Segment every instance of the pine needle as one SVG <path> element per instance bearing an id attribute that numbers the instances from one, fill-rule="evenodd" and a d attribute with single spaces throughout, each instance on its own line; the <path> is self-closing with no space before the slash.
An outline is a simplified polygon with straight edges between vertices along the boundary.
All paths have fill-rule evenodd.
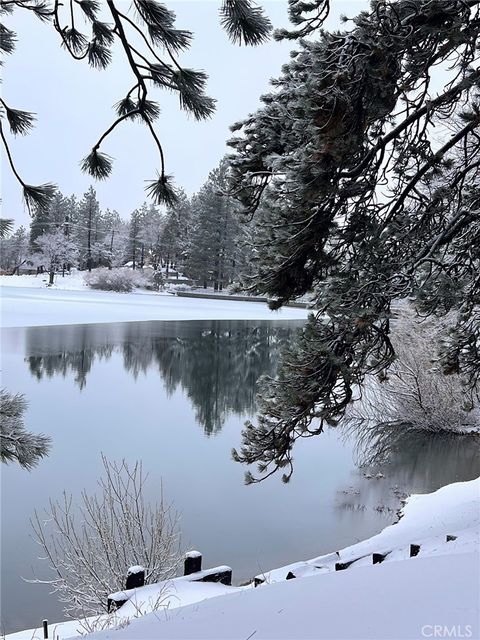
<path id="1" fill-rule="evenodd" d="M 81 170 L 98 180 L 104 180 L 109 177 L 112 169 L 112 158 L 106 154 L 99 152 L 94 148 L 89 155 L 84 158 L 81 164 Z"/>
<path id="2" fill-rule="evenodd" d="M 159 175 L 157 179 L 158 180 L 150 181 L 145 189 L 150 197 L 153 199 L 156 204 L 164 204 L 167 206 L 174 206 L 178 200 L 178 195 L 174 186 L 172 183 L 172 175 L 165 175 L 161 176 Z"/>

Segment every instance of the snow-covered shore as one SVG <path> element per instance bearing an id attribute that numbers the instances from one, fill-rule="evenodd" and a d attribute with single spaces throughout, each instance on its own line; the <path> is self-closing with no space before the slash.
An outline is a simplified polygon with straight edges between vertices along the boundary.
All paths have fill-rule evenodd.
<path id="1" fill-rule="evenodd" d="M 58 286 L 49 288 L 40 280 L 40 286 L 27 286 L 35 276 L 0 276 L 1 294 L 1 323 L 3 327 L 19 327 L 159 320 L 241 320 L 278 320 L 305 319 L 308 314 L 307 310 L 295 308 L 286 308 L 273 312 L 263 302 L 243 302 L 235 300 L 217 300 L 184 298 L 152 292 L 117 293 L 90 290 L 82 286 L 77 276 L 71 276 L 74 280 L 63 282 L 62 277 L 57 277 Z M 14 286 L 18 282 L 23 282 L 22 286 Z"/>
<path id="2" fill-rule="evenodd" d="M 120 628 L 95 632 L 89 637 L 96 640 L 117 639 L 144 640 L 158 638 L 193 640 L 305 640 L 311 638 L 329 640 L 409 640 L 439 637 L 480 638 L 479 604 L 480 600 L 480 478 L 473 481 L 448 485 L 431 494 L 410 496 L 402 512 L 400 521 L 367 540 L 331 554 L 269 572 L 260 577 L 266 581 L 257 588 L 239 588 L 218 586 L 218 593 L 203 583 L 189 583 L 183 603 L 181 589 L 175 588 L 175 602 L 171 600 L 169 609 L 154 612 L 123 623 Z M 7 640 L 34 640 L 42 637 L 40 629 L 8 635 Z M 66 623 L 54 630 L 60 640 L 75 632 L 75 623 Z M 356 560 L 347 570 L 334 571 L 335 563 Z M 372 564 L 372 553 L 388 554 L 381 564 Z M 417 557 L 410 557 L 411 543 L 421 545 Z M 153 586 L 143 588 L 145 596 L 151 597 Z M 138 599 L 142 599 L 142 589 L 137 589 Z M 296 579 L 285 579 L 290 571 Z M 447 542 L 446 535 L 457 537 Z"/>

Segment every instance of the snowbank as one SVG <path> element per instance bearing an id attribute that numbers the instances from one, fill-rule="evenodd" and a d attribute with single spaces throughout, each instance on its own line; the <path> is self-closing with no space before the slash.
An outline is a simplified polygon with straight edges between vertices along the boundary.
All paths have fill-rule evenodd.
<path id="1" fill-rule="evenodd" d="M 100 629 L 126 625 L 132 619 L 153 612 L 164 620 L 166 613 L 176 608 L 200 602 L 204 600 L 240 591 L 244 589 L 216 583 L 196 582 L 186 579 L 179 578 L 147 586 L 133 590 L 129 600 L 115 613 L 88 617 L 82 620 L 75 620 L 48 624 L 49 636 L 55 640 L 63 640 L 73 637 L 83 636 L 94 628 Z M 5 636 L 6 640 L 44 640 L 43 629 L 40 625 L 40 627 L 10 634 Z"/>
<path id="2" fill-rule="evenodd" d="M 238 320 L 275 320 L 304 319 L 308 315 L 305 309 L 287 308 L 273 312 L 269 310 L 266 304 L 258 302 L 242 302 L 234 300 L 217 300 L 182 298 L 150 292 L 119 293 L 85 290 L 67 290 L 58 288 L 36 288 L 7 286 L 1 290 L 1 318 L 3 327 L 39 326 L 96 323 L 162 320 L 206 320 L 215 319 Z M 31 278 L 35 276 L 21 276 L 18 278 Z"/>
<path id="3" fill-rule="evenodd" d="M 401 511 L 399 522 L 386 528 L 377 535 L 334 553 L 282 567 L 258 576 L 258 580 L 263 580 L 268 583 L 285 580 L 290 571 L 297 577 L 335 571 L 335 564 L 354 561 L 353 568 L 372 564 L 372 553 L 387 555 L 383 563 L 410 558 L 410 544 L 420 545 L 419 557 L 443 555 L 471 552 L 479 553 L 480 535 L 480 478 L 473 481 L 448 485 L 431 494 L 410 496 Z M 447 541 L 446 535 L 456 536 L 455 540 Z"/>
<path id="4" fill-rule="evenodd" d="M 286 580 L 285 568 L 264 575 L 270 583 L 220 598 L 215 598 L 194 606 L 190 605 L 166 612 L 162 618 L 152 614 L 133 620 L 125 629 L 96 632 L 91 639 L 145 639 L 149 638 L 229 640 L 264 639 L 289 640 L 326 639 L 404 640 L 433 637 L 479 638 L 480 570 L 479 558 L 480 478 L 473 481 L 446 486 L 432 494 L 411 496 L 404 507 L 399 522 L 385 529 L 376 536 L 335 553 L 287 568 L 300 578 Z M 373 552 L 388 554 L 381 564 L 371 565 Z M 335 562 L 346 562 L 357 560 L 345 570 L 334 572 Z M 417 557 L 410 557 L 410 543 L 421 545 Z M 447 542 L 447 534 L 457 538 Z"/>
<path id="5" fill-rule="evenodd" d="M 443 637 L 449 637 L 446 631 L 455 628 L 456 636 L 478 638 L 478 618 L 476 612 L 479 594 L 477 561 L 479 556 L 470 553 L 434 558 L 415 558 L 409 561 L 367 567 L 273 584 L 266 587 L 211 599 L 199 604 L 176 609 L 163 615 L 152 614 L 133 620 L 126 628 L 93 633 L 91 639 L 140 640 L 163 638 L 170 640 L 178 639 L 213 640 L 306 640 L 311 639 L 340 640 L 406 640 L 433 637 L 434 627 L 444 630 Z"/>
<path id="6" fill-rule="evenodd" d="M 237 588 L 220 585 L 175 581 L 177 591 L 167 593 L 165 601 L 170 607 L 120 623 L 120 628 L 98 631 L 89 636 L 93 640 L 143 640 L 161 638 L 191 640 L 313 640 L 410 640 L 436 637 L 479 638 L 480 568 L 479 560 L 480 478 L 474 481 L 449 485 L 431 494 L 411 496 L 404 507 L 400 521 L 369 539 L 331 554 L 269 572 L 260 577 L 267 581 L 258 587 Z M 145 612 L 145 594 L 158 598 L 159 584 L 137 590 L 142 597 L 142 603 L 126 603 L 133 610 L 120 609 L 118 613 L 133 615 L 138 608 Z M 7 636 L 7 640 L 29 640 L 43 637 L 31 630 Z M 61 640 L 76 632 L 71 622 L 55 630 Z M 372 565 L 373 552 L 387 554 L 383 563 Z M 335 562 L 346 562 L 357 560 L 345 570 L 334 571 Z M 410 543 L 421 545 L 417 557 L 410 557 Z M 286 581 L 288 571 L 298 577 Z M 446 535 L 457 536 L 447 543 Z"/>
<path id="7" fill-rule="evenodd" d="M 63 277 L 60 273 L 55 276 L 53 287 L 47 287 L 49 279 L 48 273 L 36 275 L 0 275 L 0 286 L 5 287 L 26 288 L 43 289 L 48 288 L 62 290 L 88 290 L 88 287 L 84 280 L 85 273 L 72 269 L 71 273 L 66 273 Z"/>

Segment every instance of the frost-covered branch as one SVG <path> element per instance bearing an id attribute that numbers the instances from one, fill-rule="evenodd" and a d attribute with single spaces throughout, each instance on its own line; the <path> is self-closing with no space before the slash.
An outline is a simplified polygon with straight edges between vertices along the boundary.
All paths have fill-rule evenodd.
<path id="1" fill-rule="evenodd" d="M 24 414 L 28 404 L 22 394 L 13 394 L 5 390 L 0 390 L 0 461 L 7 463 L 13 461 L 17 462 L 21 467 L 29 470 L 38 464 L 39 460 L 48 455 L 51 444 L 51 438 L 45 435 L 26 432 L 24 424 Z"/>
<path id="2" fill-rule="evenodd" d="M 33 580 L 33 582 L 48 582 L 65 605 L 64 612 L 76 618 L 79 614 L 92 615 L 107 611 L 107 595 L 123 588 L 127 570 L 132 566 L 141 566 L 145 568 L 146 582 L 153 583 L 168 579 L 174 575 L 181 557 L 179 551 L 178 515 L 164 499 L 162 488 L 159 486 L 158 501 L 153 505 L 146 502 L 144 488 L 147 477 L 139 461 L 130 467 L 124 459 L 121 463 L 112 462 L 102 455 L 104 473 L 98 484 L 98 493 L 91 495 L 82 490 L 79 504 L 74 503 L 72 496 L 65 493 L 59 500 L 50 500 L 49 507 L 43 516 L 37 512 L 31 522 L 37 541 L 42 548 L 55 577 L 49 580 Z"/>

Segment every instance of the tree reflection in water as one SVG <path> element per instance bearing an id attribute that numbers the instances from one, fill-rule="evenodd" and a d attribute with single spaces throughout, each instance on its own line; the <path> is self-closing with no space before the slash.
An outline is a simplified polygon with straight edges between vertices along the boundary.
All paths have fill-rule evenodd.
<path id="1" fill-rule="evenodd" d="M 256 382 L 261 375 L 274 373 L 282 346 L 289 341 L 301 322 L 235 321 L 175 321 L 53 327 L 32 327 L 27 332 L 27 360 L 31 374 L 39 380 L 44 377 L 73 376 L 76 384 L 82 389 L 95 362 L 119 353 L 123 356 L 123 366 L 135 379 L 140 375 L 150 375 L 153 370 L 159 373 L 168 394 L 172 394 L 179 388 L 185 392 L 195 408 L 197 420 L 208 436 L 221 430 L 228 413 L 253 415 L 255 408 Z"/>
<path id="2" fill-rule="evenodd" d="M 480 475 L 480 439 L 475 435 L 451 435 L 444 433 L 433 434 L 422 430 L 403 429 L 400 425 L 382 424 L 375 425 L 358 422 L 345 424 L 341 429 L 341 437 L 354 443 L 355 465 L 360 468 L 352 479 L 352 485 L 339 492 L 340 505 L 341 509 L 373 509 L 385 514 L 387 520 L 399 507 L 399 500 L 410 493 L 426 493 L 434 491 L 451 482 L 472 480 Z"/>

